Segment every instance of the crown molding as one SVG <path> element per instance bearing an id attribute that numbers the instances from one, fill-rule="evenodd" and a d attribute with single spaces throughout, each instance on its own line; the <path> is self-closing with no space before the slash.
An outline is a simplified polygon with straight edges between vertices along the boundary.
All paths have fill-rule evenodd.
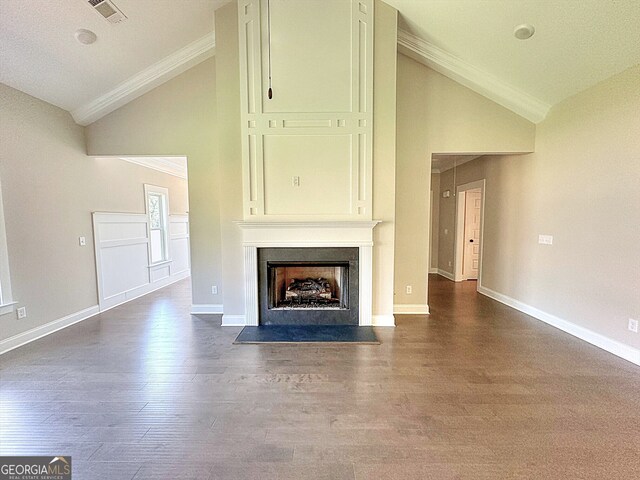
<path id="1" fill-rule="evenodd" d="M 184 163 L 184 167 L 180 167 L 166 159 L 169 157 L 150 157 L 143 156 L 139 157 L 112 157 L 158 171 L 167 174 L 175 176 L 180 178 L 187 179 L 187 173 L 186 158 Z"/>
<path id="2" fill-rule="evenodd" d="M 192 67 L 211 57 L 215 54 L 215 39 L 212 32 L 177 51 L 126 80 L 108 92 L 92 100 L 72 111 L 71 115 L 77 124 L 85 126 L 90 124 L 129 102 L 182 73 Z"/>
<path id="3" fill-rule="evenodd" d="M 538 123 L 544 120 L 551 106 L 526 93 L 519 90 L 488 73 L 481 70 L 459 58 L 424 40 L 404 30 L 398 29 L 398 48 L 400 52 L 416 60 L 497 103 L 534 123 Z"/>

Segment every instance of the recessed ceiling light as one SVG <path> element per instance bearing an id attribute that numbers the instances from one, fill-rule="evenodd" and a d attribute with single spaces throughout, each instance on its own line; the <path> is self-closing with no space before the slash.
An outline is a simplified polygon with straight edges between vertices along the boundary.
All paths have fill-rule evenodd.
<path id="1" fill-rule="evenodd" d="M 525 23 L 520 25 L 516 26 L 514 30 L 514 35 L 517 39 L 524 40 L 528 39 L 533 36 L 535 32 L 535 28 L 533 25 Z"/>
<path id="2" fill-rule="evenodd" d="M 78 29 L 74 34 L 74 36 L 78 42 L 84 45 L 92 44 L 98 39 L 95 33 L 89 30 L 83 29 Z"/>

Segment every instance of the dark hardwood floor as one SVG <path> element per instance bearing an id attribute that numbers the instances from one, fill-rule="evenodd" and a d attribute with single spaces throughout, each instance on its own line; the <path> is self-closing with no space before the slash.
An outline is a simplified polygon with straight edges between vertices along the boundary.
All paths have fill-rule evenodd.
<path id="1" fill-rule="evenodd" d="M 376 329 L 382 345 L 232 345 L 239 328 L 221 328 L 219 316 L 189 316 L 190 290 L 187 280 L 83 322 L 0 357 L 0 453 L 4 455 L 73 455 L 74 479 L 302 479 L 634 479 L 640 477 L 640 368 L 476 293 L 473 281 L 459 284 L 431 276 L 431 316 L 397 316 L 398 327 Z"/>

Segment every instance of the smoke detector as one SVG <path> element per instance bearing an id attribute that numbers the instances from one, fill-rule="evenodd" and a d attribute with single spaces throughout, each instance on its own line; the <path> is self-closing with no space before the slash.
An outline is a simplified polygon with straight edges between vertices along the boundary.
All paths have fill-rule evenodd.
<path id="1" fill-rule="evenodd" d="M 110 23 L 117 24 L 122 22 L 128 18 L 122 13 L 122 12 L 112 1 L 108 0 L 87 0 L 88 4 Z"/>
<path id="2" fill-rule="evenodd" d="M 74 36 L 78 42 L 84 45 L 89 45 L 94 43 L 98 39 L 95 33 L 89 30 L 83 29 L 78 29 L 74 34 Z"/>

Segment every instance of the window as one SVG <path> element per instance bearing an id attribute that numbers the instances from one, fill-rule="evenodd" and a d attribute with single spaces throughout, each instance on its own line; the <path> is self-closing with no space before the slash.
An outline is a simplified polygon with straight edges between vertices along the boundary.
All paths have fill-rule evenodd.
<path id="1" fill-rule="evenodd" d="M 168 217 L 168 191 L 166 188 L 148 185 L 145 185 L 146 202 L 149 230 L 149 247 L 150 264 L 155 264 L 167 261 L 169 260 Z"/>

